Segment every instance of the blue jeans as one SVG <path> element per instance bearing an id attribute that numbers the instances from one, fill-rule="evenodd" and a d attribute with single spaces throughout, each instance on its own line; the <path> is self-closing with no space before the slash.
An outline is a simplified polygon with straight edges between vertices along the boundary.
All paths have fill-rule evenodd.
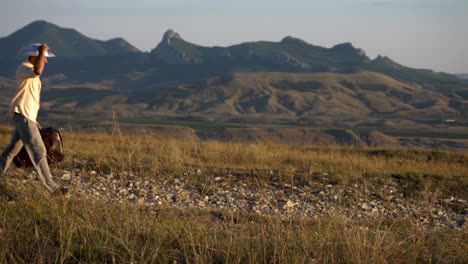
<path id="1" fill-rule="evenodd" d="M 24 146 L 36 170 L 42 183 L 44 184 L 48 191 L 53 192 L 58 186 L 53 180 L 47 161 L 47 153 L 38 128 L 36 123 L 19 114 L 14 114 L 13 122 L 15 129 L 13 133 L 9 145 L 4 150 L 0 156 L 0 184 L 4 183 L 4 175 L 14 157 L 18 154 L 24 144 Z"/>

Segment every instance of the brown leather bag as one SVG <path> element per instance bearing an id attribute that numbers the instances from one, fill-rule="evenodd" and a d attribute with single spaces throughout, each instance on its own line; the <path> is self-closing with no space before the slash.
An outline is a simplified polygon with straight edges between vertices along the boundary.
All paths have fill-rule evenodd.
<path id="1" fill-rule="evenodd" d="M 40 133 L 45 146 L 47 151 L 47 158 L 48 164 L 52 164 L 60 162 L 64 159 L 63 144 L 62 137 L 60 131 L 51 127 L 50 127 L 40 129 Z M 33 165 L 26 150 L 24 146 L 23 147 L 18 154 L 13 160 L 14 164 L 18 167 L 32 167 Z"/>

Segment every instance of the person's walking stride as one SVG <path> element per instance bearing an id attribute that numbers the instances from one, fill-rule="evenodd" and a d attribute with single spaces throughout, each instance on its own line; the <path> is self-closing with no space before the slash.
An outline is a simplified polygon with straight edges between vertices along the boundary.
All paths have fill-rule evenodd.
<path id="1" fill-rule="evenodd" d="M 27 53 L 29 59 L 17 67 L 16 74 L 17 90 L 10 106 L 10 115 L 15 129 L 13 132 L 9 145 L 5 148 L 0 156 L 0 187 L 4 187 L 5 182 L 4 175 L 14 157 L 18 154 L 24 144 L 24 146 L 37 172 L 39 178 L 49 192 L 55 194 L 66 192 L 66 189 L 61 187 L 53 181 L 47 161 L 47 153 L 39 131 L 39 125 L 36 120 L 40 106 L 41 80 L 39 78 L 43 72 L 48 57 L 56 57 L 50 52 L 47 44 L 33 44 Z"/>

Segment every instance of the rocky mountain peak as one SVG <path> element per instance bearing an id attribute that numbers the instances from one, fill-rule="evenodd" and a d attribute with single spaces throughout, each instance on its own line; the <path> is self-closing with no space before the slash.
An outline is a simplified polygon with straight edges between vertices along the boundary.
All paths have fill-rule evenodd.
<path id="1" fill-rule="evenodd" d="M 304 40 L 290 36 L 288 36 L 284 38 L 281 41 L 281 43 L 285 43 L 298 44 L 306 44 L 308 43 L 304 41 Z"/>
<path id="2" fill-rule="evenodd" d="M 390 57 L 378 55 L 373 61 L 372 59 L 372 64 L 377 65 L 383 66 L 390 67 L 397 69 L 398 69 L 402 66 L 400 65 L 389 58 Z"/>
<path id="3" fill-rule="evenodd" d="M 344 50 L 353 51 L 357 49 L 351 44 L 353 43 L 347 42 L 343 43 L 341 43 L 336 45 L 332 47 L 332 49 L 337 50 Z"/>
<path id="4" fill-rule="evenodd" d="M 341 43 L 336 45 L 332 47 L 333 50 L 342 52 L 351 53 L 358 53 L 363 50 L 354 47 L 351 42 L 344 42 L 346 43 Z"/>
<path id="5" fill-rule="evenodd" d="M 355 48 L 350 42 L 346 42 L 344 43 L 338 44 L 332 47 L 332 50 L 338 52 L 346 54 L 350 54 L 357 55 L 366 59 L 367 60 L 368 60 L 367 56 L 363 50 L 358 48 Z"/>
<path id="6" fill-rule="evenodd" d="M 199 61 L 193 51 L 197 49 L 196 45 L 184 41 L 178 33 L 171 29 L 168 29 L 165 33 L 161 42 L 157 46 L 156 48 L 151 51 L 153 58 L 156 58 L 170 64 L 184 64 L 189 63 L 200 62 Z M 180 40 L 177 42 L 174 40 Z"/>
<path id="7" fill-rule="evenodd" d="M 375 63 L 383 63 L 387 64 L 392 63 L 392 64 L 394 63 L 390 58 L 386 56 L 381 56 L 380 54 L 372 61 Z"/>
<path id="8" fill-rule="evenodd" d="M 171 29 L 169 29 L 164 33 L 162 43 L 169 45 L 171 44 L 172 40 L 177 39 L 182 39 L 180 35 L 178 33 Z"/>

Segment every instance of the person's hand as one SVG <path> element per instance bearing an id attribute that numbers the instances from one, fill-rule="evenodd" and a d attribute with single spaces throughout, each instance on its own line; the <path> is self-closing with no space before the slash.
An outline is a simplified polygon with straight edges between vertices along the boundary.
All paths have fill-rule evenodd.
<path id="1" fill-rule="evenodd" d="M 48 45 L 46 44 L 42 44 L 38 49 L 38 51 L 44 53 L 48 51 L 50 49 Z"/>
<path id="2" fill-rule="evenodd" d="M 37 126 L 39 130 L 42 128 L 39 122 L 40 121 L 36 121 Z"/>

